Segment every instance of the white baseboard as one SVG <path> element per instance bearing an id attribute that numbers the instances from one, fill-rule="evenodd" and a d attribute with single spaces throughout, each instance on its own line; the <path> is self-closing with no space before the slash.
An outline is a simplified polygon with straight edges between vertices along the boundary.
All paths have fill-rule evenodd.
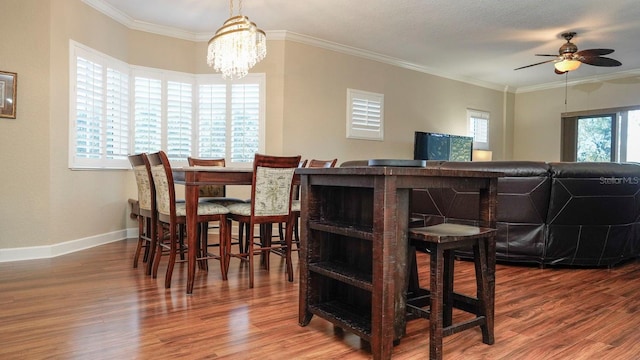
<path id="1" fill-rule="evenodd" d="M 130 238 L 137 238 L 137 228 L 133 229 L 126 229 L 104 234 L 97 235 L 85 238 L 63 242 L 46 246 L 38 246 L 15 248 L 0 249 L 0 262 L 4 262 L 50 258 L 70 253 L 101 245 Z"/>

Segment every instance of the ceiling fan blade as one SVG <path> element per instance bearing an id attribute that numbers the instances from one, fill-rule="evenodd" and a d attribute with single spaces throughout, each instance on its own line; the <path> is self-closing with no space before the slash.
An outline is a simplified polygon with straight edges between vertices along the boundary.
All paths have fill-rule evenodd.
<path id="1" fill-rule="evenodd" d="M 595 66 L 607 67 L 611 67 L 620 66 L 623 65 L 618 61 L 617 60 L 605 57 L 585 57 L 581 56 L 576 59 L 583 63 Z"/>
<path id="2" fill-rule="evenodd" d="M 555 61 L 557 59 L 553 59 L 551 60 L 547 60 L 542 62 L 536 63 L 529 65 L 521 67 L 520 67 L 513 70 L 518 70 L 534 66 L 551 62 Z"/>
<path id="3" fill-rule="evenodd" d="M 615 51 L 612 49 L 589 49 L 585 50 L 582 50 L 575 53 L 574 56 L 582 56 L 589 57 L 605 55 L 613 53 Z"/>

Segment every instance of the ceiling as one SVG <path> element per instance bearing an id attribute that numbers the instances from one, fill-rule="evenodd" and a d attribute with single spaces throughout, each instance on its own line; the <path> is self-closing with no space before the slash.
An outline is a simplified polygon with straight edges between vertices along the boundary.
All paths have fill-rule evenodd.
<path id="1" fill-rule="evenodd" d="M 556 54 L 564 41 L 559 34 L 573 30 L 579 34 L 572 41 L 581 50 L 595 48 L 616 49 L 609 57 L 619 60 L 624 65 L 611 68 L 583 65 L 577 70 L 568 74 L 568 81 L 608 77 L 631 73 L 638 76 L 640 69 L 640 5 L 637 0 L 520 0 L 516 1 L 440 0 L 244 0 L 241 11 L 270 35 L 282 30 L 341 45 L 384 59 L 438 75 L 493 87 L 515 91 L 564 83 L 565 75 L 555 75 L 552 63 L 514 71 L 518 67 L 550 59 L 533 54 Z M 229 16 L 229 2 L 224 0 L 82 0 L 133 28 L 155 32 L 174 33 L 179 37 L 207 41 Z M 238 14 L 238 2 L 234 0 L 234 15 Z"/>

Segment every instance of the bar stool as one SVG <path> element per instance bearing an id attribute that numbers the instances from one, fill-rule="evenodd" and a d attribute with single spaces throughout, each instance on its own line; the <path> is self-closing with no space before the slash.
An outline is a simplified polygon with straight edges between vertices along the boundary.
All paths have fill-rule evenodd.
<path id="1" fill-rule="evenodd" d="M 407 297 L 407 311 L 410 315 L 430 319 L 430 359 L 442 359 L 443 351 L 443 337 L 451 335 L 477 326 L 481 327 L 483 344 L 494 344 L 494 331 L 495 263 L 495 229 L 447 223 L 436 225 L 409 229 L 409 239 L 414 248 L 427 248 L 430 252 L 430 289 L 412 288 Z M 473 247 L 477 291 L 476 298 L 453 292 L 454 263 L 454 250 Z M 454 307 L 475 315 L 475 317 L 453 325 L 452 316 Z"/>

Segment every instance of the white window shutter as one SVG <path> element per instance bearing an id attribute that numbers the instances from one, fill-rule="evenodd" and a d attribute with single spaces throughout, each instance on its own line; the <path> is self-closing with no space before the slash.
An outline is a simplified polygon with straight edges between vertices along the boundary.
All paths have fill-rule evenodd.
<path id="1" fill-rule="evenodd" d="M 347 89 L 347 138 L 374 140 L 384 140 L 383 124 L 384 114 L 384 95 L 380 94 L 351 89 Z"/>
<path id="2" fill-rule="evenodd" d="M 167 81 L 167 155 L 169 159 L 186 161 L 188 156 L 191 154 L 193 107 L 193 85 L 189 83 L 178 82 L 174 81 Z"/>
<path id="3" fill-rule="evenodd" d="M 135 77 L 135 87 L 134 102 L 135 106 L 134 119 L 135 128 L 134 137 L 134 153 L 151 152 L 156 152 L 162 149 L 162 100 L 161 96 L 162 88 L 160 79 L 155 79 L 143 77 Z"/>
<path id="4" fill-rule="evenodd" d="M 226 101 L 227 103 L 226 84 L 201 84 L 198 89 L 198 130 L 199 134 L 198 139 L 198 157 L 207 158 L 225 158 L 226 154 L 227 132 L 226 126 L 227 118 Z"/>
<path id="5" fill-rule="evenodd" d="M 82 159 L 100 159 L 102 156 L 102 132 L 104 100 L 103 96 L 105 91 L 103 81 L 103 66 L 97 63 L 81 57 L 77 57 L 76 68 L 76 90 L 75 103 L 76 107 L 75 112 L 76 116 L 75 127 L 75 156 L 77 161 L 82 162 Z"/>
<path id="6" fill-rule="evenodd" d="M 233 84 L 231 88 L 231 162 L 246 163 L 250 163 L 254 160 L 255 153 L 259 151 L 260 129 L 260 94 L 259 92 L 260 88 L 258 84 Z"/>
<path id="7" fill-rule="evenodd" d="M 128 73 L 110 68 L 107 71 L 106 114 L 106 155 L 108 159 L 128 160 L 127 156 L 129 151 L 129 77 Z"/>
<path id="8" fill-rule="evenodd" d="M 489 112 L 469 109 L 467 109 L 467 115 L 469 127 L 469 136 L 472 136 L 474 138 L 473 149 L 489 150 L 489 124 L 490 116 Z"/>
<path id="9" fill-rule="evenodd" d="M 195 75 L 129 65 L 78 43 L 70 39 L 70 64 L 69 129 L 69 168 L 74 169 L 129 169 L 130 165 L 127 156 L 132 153 L 165 151 L 170 159 L 178 164 L 185 164 L 188 156 L 225 158 L 230 166 L 241 166 L 249 164 L 253 161 L 255 153 L 264 151 L 265 87 L 265 74 L 251 74 L 240 80 L 226 81 L 219 75 Z"/>

